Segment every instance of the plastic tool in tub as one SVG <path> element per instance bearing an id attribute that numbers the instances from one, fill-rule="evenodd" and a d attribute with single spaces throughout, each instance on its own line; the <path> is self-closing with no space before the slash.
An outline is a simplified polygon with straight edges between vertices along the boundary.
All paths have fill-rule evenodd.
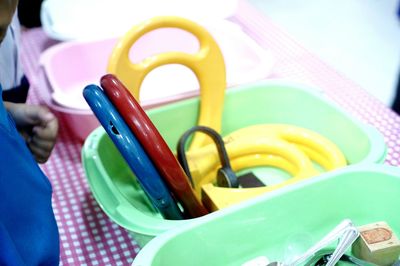
<path id="1" fill-rule="evenodd" d="M 218 45 L 211 35 L 206 29 L 194 22 L 180 17 L 170 16 L 161 16 L 149 20 L 132 28 L 120 41 L 115 47 L 110 58 L 108 68 L 108 72 L 116 75 L 127 87 L 136 99 L 139 99 L 139 94 L 141 85 L 146 75 L 151 71 L 158 67 L 169 64 L 180 64 L 185 66 L 192 70 L 196 76 L 199 82 L 201 99 L 199 112 L 198 124 L 210 127 L 219 132 L 221 128 L 221 120 L 226 84 L 226 74 L 223 56 Z M 198 39 L 200 48 L 198 52 L 194 54 L 179 52 L 170 52 L 158 54 L 145 58 L 141 63 L 133 63 L 129 57 L 129 53 L 131 48 L 137 40 L 145 34 L 160 28 L 176 28 L 184 30 L 192 34 Z M 201 147 L 208 141 L 207 137 L 202 134 L 196 134 L 189 149 Z"/>
<path id="2" fill-rule="evenodd" d="M 345 219 L 330 232 L 325 236 L 318 242 L 308 249 L 305 253 L 298 256 L 292 260 L 284 264 L 289 265 L 301 265 L 309 258 L 314 256 L 314 254 L 327 246 L 333 242 L 338 240 L 337 246 L 331 256 L 330 256 L 326 265 L 329 266 L 334 266 L 339 261 L 342 256 L 357 238 L 360 235 L 357 229 L 354 225 L 351 220 Z"/>
<path id="3" fill-rule="evenodd" d="M 156 128 L 142 108 L 136 100 L 126 88 L 121 81 L 111 74 L 101 77 L 101 85 L 105 93 L 116 108 L 140 143 L 145 151 L 156 167 L 161 176 L 175 197 L 181 204 L 187 214 L 191 218 L 202 216 L 208 213 L 206 209 L 202 204 L 200 198 L 197 198 L 184 171 L 164 140 Z"/>
<path id="4" fill-rule="evenodd" d="M 319 241 L 302 254 L 297 255 L 293 258 L 285 258 L 284 262 L 276 261 L 270 262 L 265 256 L 261 256 L 254 260 L 247 262 L 241 265 L 252 266 L 260 265 L 271 266 L 295 266 L 299 265 L 310 266 L 321 266 L 319 265 L 333 266 L 340 261 L 347 262 L 353 265 L 364 266 L 375 266 L 371 264 L 344 254 L 346 251 L 357 238 L 360 235 L 357 229 L 349 219 L 345 219 L 330 232 Z M 336 241 L 338 242 L 335 249 L 328 249 L 325 247 Z M 263 257 L 265 261 L 269 262 L 257 265 L 257 261 L 261 261 Z M 253 261 L 256 263 L 251 263 Z"/>
<path id="5" fill-rule="evenodd" d="M 277 184 L 255 188 L 229 188 L 212 185 L 218 176 L 220 165 L 219 154 L 211 144 L 195 150 L 189 151 L 184 158 L 184 145 L 178 145 L 178 153 L 182 165 L 188 165 L 185 169 L 193 180 L 196 192 L 210 210 L 217 210 L 233 204 L 311 177 L 316 175 L 323 169 L 329 171 L 346 165 L 345 157 L 336 145 L 319 134 L 307 129 L 289 125 L 274 124 L 256 125 L 240 129 L 226 136 L 224 142 L 228 155 L 234 171 L 260 166 L 270 166 L 280 168 L 291 174 L 291 178 Z M 180 139 L 179 143 L 183 142 L 188 136 L 189 129 Z M 317 169 L 313 162 L 318 165 L 321 169 Z"/>
<path id="6" fill-rule="evenodd" d="M 216 131 L 211 128 L 202 126 L 195 126 L 184 133 L 179 140 L 178 144 L 177 155 L 178 159 L 191 181 L 194 187 L 193 177 L 192 179 L 188 163 L 186 159 L 185 151 L 185 147 L 188 139 L 194 132 L 198 131 L 203 133 L 209 136 L 213 141 L 216 147 L 221 166 L 217 171 L 216 179 L 219 186 L 228 187 L 239 187 L 239 182 L 238 178 L 232 169 L 230 163 L 223 139 Z"/>
<path id="7" fill-rule="evenodd" d="M 139 142 L 129 129 L 118 112 L 112 104 L 107 98 L 101 88 L 95 85 L 89 85 L 83 89 L 83 94 L 86 100 L 101 124 L 117 147 L 136 176 L 143 189 L 153 204 L 160 212 L 164 218 L 174 220 L 183 218 L 182 214 L 177 205 L 171 196 L 169 190 L 163 182 L 155 167 L 141 146 Z"/>

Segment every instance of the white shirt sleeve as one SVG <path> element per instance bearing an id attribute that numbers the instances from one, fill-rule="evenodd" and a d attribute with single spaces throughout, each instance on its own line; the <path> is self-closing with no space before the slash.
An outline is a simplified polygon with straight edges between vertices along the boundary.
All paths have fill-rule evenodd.
<path id="1" fill-rule="evenodd" d="M 6 35 L 3 41 L 0 45 L 0 83 L 2 84 L 3 90 L 8 90 L 20 85 L 21 80 L 23 76 L 23 71 L 19 55 L 20 46 L 19 48 L 20 36 L 20 25 L 18 20 L 17 13 L 16 13 L 13 18 L 12 22 L 9 27 L 7 31 Z"/>

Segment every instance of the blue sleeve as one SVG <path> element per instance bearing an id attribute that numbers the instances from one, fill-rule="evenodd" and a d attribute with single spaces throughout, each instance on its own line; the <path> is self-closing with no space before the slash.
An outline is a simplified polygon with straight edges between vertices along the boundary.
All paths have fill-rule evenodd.
<path id="1" fill-rule="evenodd" d="M 0 108 L 0 228 L 0 265 L 59 265 L 59 235 L 51 203 L 52 190 L 50 182 L 38 166 L 23 140 L 17 131 L 11 118 L 7 114 L 1 99 Z"/>
<path id="2" fill-rule="evenodd" d="M 400 19 L 400 0 L 398 3 L 398 7 L 397 12 L 398 19 Z"/>

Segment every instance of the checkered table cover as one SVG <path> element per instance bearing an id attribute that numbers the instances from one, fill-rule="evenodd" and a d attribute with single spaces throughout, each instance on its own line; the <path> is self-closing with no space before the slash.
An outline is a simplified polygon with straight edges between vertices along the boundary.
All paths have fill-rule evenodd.
<path id="1" fill-rule="evenodd" d="M 49 178 L 53 186 L 53 205 L 60 232 L 61 242 L 61 265 L 129 265 L 140 249 L 128 232 L 114 223 L 104 214 L 91 194 L 85 177 L 80 158 L 82 144 L 74 138 L 72 133 L 60 120 L 60 130 L 59 139 L 50 159 L 42 168 Z M 400 165 L 400 118 L 383 104 L 367 93 L 355 83 L 323 62 L 317 57 L 305 49 L 258 11 L 243 0 L 239 5 L 238 12 L 231 20 L 237 24 L 262 47 L 272 52 L 276 61 L 271 78 L 280 78 L 320 88 L 328 96 L 350 113 L 361 120 L 374 126 L 384 135 L 388 148 L 388 153 L 386 164 L 395 165 Z M 38 63 L 38 58 L 43 50 L 57 42 L 49 39 L 41 28 L 26 30 L 22 36 L 22 60 L 26 73 L 32 84 L 29 101 L 33 103 L 39 103 L 43 100 L 42 94 L 49 89 Z"/>

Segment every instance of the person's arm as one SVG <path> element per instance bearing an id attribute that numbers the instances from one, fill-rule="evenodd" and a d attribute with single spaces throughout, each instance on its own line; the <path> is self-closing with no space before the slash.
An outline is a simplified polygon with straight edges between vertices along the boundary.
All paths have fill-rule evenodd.
<path id="1" fill-rule="evenodd" d="M 6 108 L 13 118 L 19 131 L 26 142 L 34 157 L 38 163 L 43 163 L 47 161 L 55 144 L 58 131 L 58 122 L 56 117 L 47 108 L 43 106 L 23 104 L 17 104 L 9 102 L 4 102 Z"/>

